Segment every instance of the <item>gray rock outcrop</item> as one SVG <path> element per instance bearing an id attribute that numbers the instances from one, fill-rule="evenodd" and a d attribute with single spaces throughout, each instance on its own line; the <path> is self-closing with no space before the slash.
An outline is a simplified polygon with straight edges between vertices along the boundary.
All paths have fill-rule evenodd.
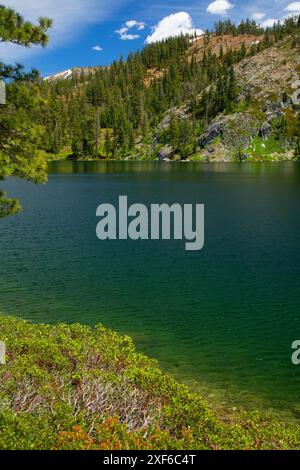
<path id="1" fill-rule="evenodd" d="M 198 143 L 200 148 L 204 148 L 208 145 L 212 144 L 216 139 L 220 139 L 225 146 L 229 148 L 247 148 L 250 144 L 252 140 L 258 133 L 260 125 L 257 118 L 249 113 L 237 113 L 235 114 L 218 117 L 209 125 L 206 131 L 199 139 Z"/>
<path id="2" fill-rule="evenodd" d="M 185 105 L 177 108 L 173 108 L 168 111 L 162 121 L 158 124 L 157 128 L 157 132 L 160 132 L 166 129 L 170 126 L 172 118 L 176 118 L 181 120 L 190 118 L 189 117 L 189 107 Z"/>
<path id="3" fill-rule="evenodd" d="M 158 160 L 161 161 L 168 161 L 174 157 L 174 150 L 172 146 L 167 145 L 160 149 L 158 156 Z"/>
<path id="4" fill-rule="evenodd" d="M 267 122 L 264 122 L 259 131 L 259 136 L 265 139 L 267 139 L 270 135 L 272 131 L 272 127 L 270 123 L 266 121 Z"/>

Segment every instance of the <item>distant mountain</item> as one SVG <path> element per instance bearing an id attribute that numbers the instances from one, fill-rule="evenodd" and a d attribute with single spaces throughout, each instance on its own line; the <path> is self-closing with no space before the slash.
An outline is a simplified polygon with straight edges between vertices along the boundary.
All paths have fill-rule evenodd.
<path id="1" fill-rule="evenodd" d="M 48 81 L 63 80 L 67 79 L 72 77 L 73 71 L 72 73 L 72 69 L 68 69 L 68 70 L 51 75 L 44 78 L 44 80 Z"/>
<path id="2" fill-rule="evenodd" d="M 89 76 L 90 75 L 96 73 L 94 72 L 104 67 L 100 66 L 91 66 L 89 67 L 74 67 L 71 69 L 69 69 L 46 77 L 43 79 L 50 82 L 53 81 L 70 79 L 74 77 L 79 77 L 83 75 Z"/>

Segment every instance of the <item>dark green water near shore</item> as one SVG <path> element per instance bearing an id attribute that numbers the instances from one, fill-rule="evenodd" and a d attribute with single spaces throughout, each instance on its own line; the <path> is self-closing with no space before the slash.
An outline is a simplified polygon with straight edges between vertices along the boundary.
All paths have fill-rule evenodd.
<path id="1" fill-rule="evenodd" d="M 291 343 L 300 337 L 300 165 L 291 163 L 273 164 L 184 164 L 113 162 L 84 163 L 63 162 L 50 164 L 48 185 L 38 186 L 11 178 L 0 186 L 22 200 L 24 211 L 16 217 L 0 220 L 0 311 L 39 322 L 80 322 L 92 325 L 100 323 L 133 337 L 139 350 L 159 360 L 161 365 L 183 381 L 197 387 L 208 397 L 229 398 L 232 405 L 272 407 L 298 414 L 300 410 L 300 367 L 293 366 L 291 360 Z M 205 203 L 206 243 L 202 252 L 186 252 L 182 241 L 130 241 L 100 242 L 96 237 L 96 207 L 103 202 L 117 203 L 119 195 L 128 195 L 129 203 Z"/>

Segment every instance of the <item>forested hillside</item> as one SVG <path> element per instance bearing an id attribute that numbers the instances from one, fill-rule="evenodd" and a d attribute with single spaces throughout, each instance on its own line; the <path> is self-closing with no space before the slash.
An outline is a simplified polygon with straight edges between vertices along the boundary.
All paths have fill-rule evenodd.
<path id="1" fill-rule="evenodd" d="M 87 69 L 75 69 L 70 73 L 40 82 L 13 84 L 10 94 L 17 87 L 33 88 L 37 101 L 30 118 L 42 131 L 41 148 L 50 154 L 60 158 L 153 159 L 229 160 L 298 158 L 299 154 L 300 125 L 297 104 L 291 100 L 300 72 L 300 18 L 294 17 L 265 30 L 260 27 L 253 21 L 247 20 L 236 26 L 228 20 L 217 24 L 213 32 L 207 31 L 201 38 L 182 36 L 147 46 L 141 51 L 131 53 L 125 61 L 123 57 L 109 66 Z M 275 81 L 280 84 L 279 88 L 266 90 L 270 96 L 264 95 L 265 79 L 274 73 L 278 75 Z M 248 63 L 253 64 L 251 87 L 245 78 Z M 266 69 L 266 78 L 262 73 L 273 61 L 275 52 L 278 62 L 276 71 Z M 279 71 L 288 69 L 288 81 L 282 79 Z M 257 72 L 257 88 L 253 86 Z M 262 92 L 260 99 L 257 91 L 258 87 Z M 256 59 L 259 64 L 255 70 Z"/>

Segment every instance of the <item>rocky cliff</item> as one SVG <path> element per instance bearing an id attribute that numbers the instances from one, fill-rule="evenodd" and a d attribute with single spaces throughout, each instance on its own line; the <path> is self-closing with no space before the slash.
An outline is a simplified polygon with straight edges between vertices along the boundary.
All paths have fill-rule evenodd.
<path id="1" fill-rule="evenodd" d="M 206 125 L 204 131 L 198 138 L 198 148 L 195 153 L 194 159 L 207 161 L 258 160 L 290 160 L 296 156 L 291 148 L 288 129 L 296 125 L 298 113 L 300 109 L 300 57 L 299 48 L 291 46 L 289 38 L 270 48 L 265 50 L 252 57 L 247 57 L 234 66 L 238 90 L 238 103 L 235 112 L 221 114 Z M 239 48 L 243 40 L 247 48 L 253 44 L 255 38 L 250 36 L 233 38 L 226 36 L 222 38 L 216 36 L 212 42 L 213 51 L 219 53 L 221 48 Z M 173 116 L 178 116 L 182 119 L 189 119 L 191 115 L 189 110 L 186 106 L 170 110 L 159 125 L 158 130 L 167 127 Z M 197 55 L 198 60 L 202 60 L 204 48 L 203 39 L 195 41 L 190 50 Z M 159 154 L 159 159 L 174 159 L 174 152 L 171 146 L 164 146 Z M 285 137 L 280 139 L 280 133 L 283 134 L 281 127 L 285 127 Z M 200 102 L 203 97 L 199 96 Z"/>

